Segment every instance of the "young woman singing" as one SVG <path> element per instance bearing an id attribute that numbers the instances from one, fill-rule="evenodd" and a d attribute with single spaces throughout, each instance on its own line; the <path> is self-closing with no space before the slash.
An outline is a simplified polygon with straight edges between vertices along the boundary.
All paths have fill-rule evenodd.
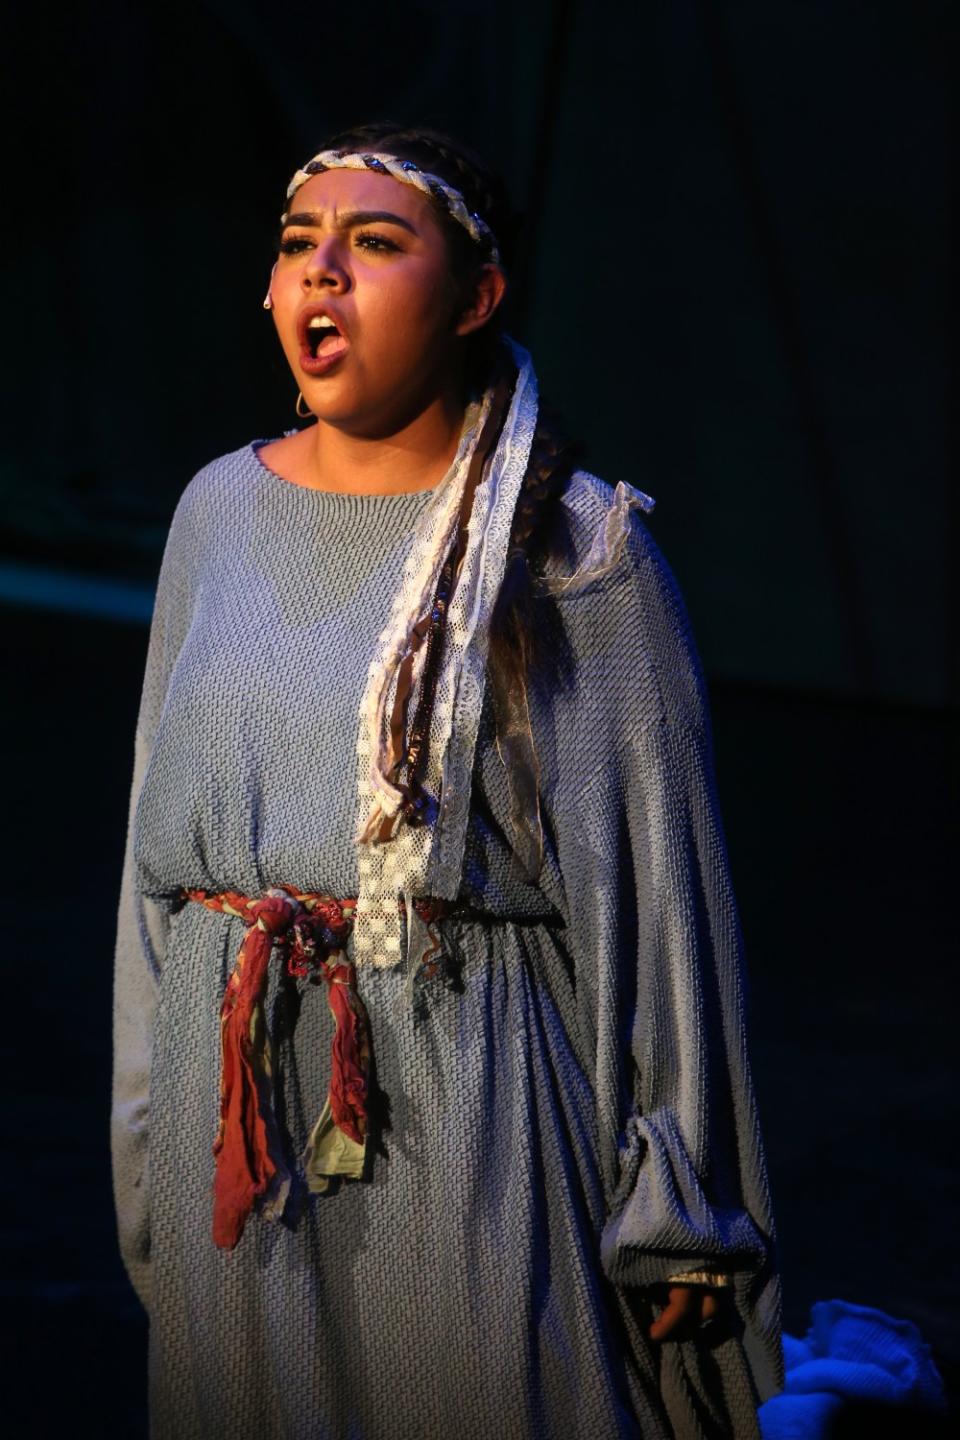
<path id="1" fill-rule="evenodd" d="M 143 690 L 117 948 L 114 1171 L 122 1255 L 150 1317 L 150 1422 L 154 1436 L 364 1440 L 756 1437 L 756 1404 L 780 1383 L 779 1306 L 768 1190 L 745 1049 L 740 936 L 717 805 L 705 687 L 679 590 L 647 527 L 651 497 L 582 472 L 540 408 L 532 359 L 500 329 L 512 227 L 500 184 L 475 156 L 443 135 L 380 125 L 336 135 L 290 182 L 266 304 L 294 377 L 305 429 L 246 444 L 196 474 L 179 501 L 163 559 Z M 590 308 L 589 230 L 570 271 L 570 310 Z M 224 246 L 230 243 L 229 194 L 243 177 L 225 172 L 210 194 Z"/>

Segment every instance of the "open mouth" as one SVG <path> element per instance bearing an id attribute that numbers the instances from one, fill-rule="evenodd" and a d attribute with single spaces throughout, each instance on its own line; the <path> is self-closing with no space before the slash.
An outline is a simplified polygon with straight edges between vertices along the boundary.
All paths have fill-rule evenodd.
<path id="1" fill-rule="evenodd" d="M 305 334 L 306 346 L 311 358 L 321 358 L 327 353 L 337 351 L 341 345 L 340 333 L 333 321 L 328 316 L 318 315 L 312 317 L 307 325 Z"/>

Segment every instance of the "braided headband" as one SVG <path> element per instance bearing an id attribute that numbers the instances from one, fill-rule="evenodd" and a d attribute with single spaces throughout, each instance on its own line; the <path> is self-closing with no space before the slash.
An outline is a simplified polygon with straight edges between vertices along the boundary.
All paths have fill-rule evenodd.
<path id="1" fill-rule="evenodd" d="M 294 174 L 286 193 L 288 201 L 299 187 L 314 175 L 338 168 L 368 170 L 387 175 L 401 183 L 412 185 L 438 202 L 448 215 L 463 227 L 478 246 L 489 247 L 489 259 L 495 264 L 500 264 L 500 254 L 494 235 L 479 215 L 468 210 L 462 194 L 437 176 L 421 170 L 414 162 L 383 153 L 360 153 L 337 151 L 322 151 Z M 280 217 L 281 226 L 287 223 L 288 211 Z"/>

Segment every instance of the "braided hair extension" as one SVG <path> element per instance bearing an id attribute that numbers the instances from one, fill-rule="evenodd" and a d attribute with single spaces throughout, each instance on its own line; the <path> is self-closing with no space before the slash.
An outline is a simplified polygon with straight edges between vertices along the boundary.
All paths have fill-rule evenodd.
<path id="1" fill-rule="evenodd" d="M 534 579 L 552 553 L 551 545 L 565 540 L 563 533 L 549 523 L 556 510 L 556 502 L 577 466 L 582 450 L 581 444 L 567 434 L 556 411 L 541 398 L 531 450 L 514 517 L 506 571 L 492 620 L 490 643 L 491 660 L 509 676 L 517 679 L 525 661 L 534 659 L 536 636 L 531 627 L 530 606 Z"/>
<path id="2" fill-rule="evenodd" d="M 491 684 L 499 729 L 506 695 L 525 694 L 527 671 L 536 658 L 536 636 L 532 621 L 532 576 L 548 555 L 543 538 L 554 529 L 545 522 L 557 510 L 554 503 L 576 465 L 579 447 L 564 433 L 554 413 L 541 401 L 530 457 L 515 511 L 506 571 L 491 625 L 489 659 Z M 411 161 L 459 190 L 468 208 L 483 219 L 499 245 L 502 269 L 508 273 L 515 253 L 522 218 L 512 209 L 504 181 L 472 149 L 444 133 L 427 127 L 407 127 L 384 120 L 341 130 L 324 140 L 322 150 L 387 153 Z M 494 379 L 501 357 L 500 337 L 503 325 L 502 305 L 488 324 L 465 339 L 465 374 L 471 390 L 482 391 Z M 453 280 L 464 292 L 487 255 L 435 197 L 432 202 L 447 241 Z M 408 782 L 415 793 L 421 761 L 419 737 L 427 725 L 432 683 L 441 645 L 430 645 L 417 713 L 408 733 L 406 749 Z M 536 760 L 529 748 L 511 751 L 517 767 L 530 766 L 535 774 Z M 440 605 L 433 612 L 444 614 L 452 577 L 441 578 Z M 523 859 L 528 872 L 537 869 L 537 859 L 528 853 Z"/>

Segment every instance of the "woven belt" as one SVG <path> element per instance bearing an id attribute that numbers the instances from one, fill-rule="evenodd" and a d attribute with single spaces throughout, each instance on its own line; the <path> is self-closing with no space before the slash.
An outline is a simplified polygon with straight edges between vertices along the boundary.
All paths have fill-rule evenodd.
<path id="1" fill-rule="evenodd" d="M 215 1158 L 213 1240 L 220 1248 L 234 1249 L 255 1204 L 266 1219 L 280 1219 L 290 1190 L 291 1174 L 284 1157 L 273 1102 L 273 1059 L 262 1008 L 271 953 L 280 951 L 290 974 L 323 980 L 334 1021 L 330 1088 L 324 1108 L 312 1130 L 301 1159 L 310 1191 L 326 1191 L 331 1175 L 361 1178 L 365 1161 L 371 1048 L 369 1018 L 356 988 L 355 964 L 347 960 L 344 949 L 358 902 L 277 885 L 256 899 L 233 891 L 182 890 L 182 897 L 242 920 L 247 929 L 223 997 L 220 1018 L 221 1046 L 220 1118 L 213 1150 Z M 416 911 L 428 924 L 446 911 L 443 901 L 417 900 Z"/>

